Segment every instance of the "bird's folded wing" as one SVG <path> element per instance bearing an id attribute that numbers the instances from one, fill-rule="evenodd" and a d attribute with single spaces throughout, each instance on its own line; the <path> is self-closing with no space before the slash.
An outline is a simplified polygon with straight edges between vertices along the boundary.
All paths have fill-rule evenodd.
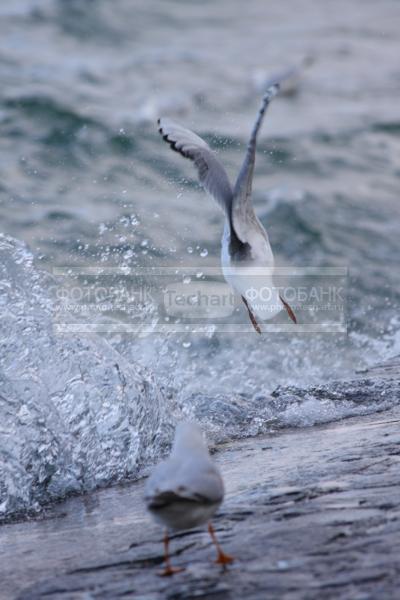
<path id="1" fill-rule="evenodd" d="M 181 487 L 175 490 L 160 491 L 160 492 L 147 499 L 148 507 L 152 509 L 159 509 L 164 508 L 172 504 L 182 503 L 205 504 L 213 504 L 214 501 L 198 493 L 191 491 L 183 487 Z"/>
<path id="2" fill-rule="evenodd" d="M 199 181 L 206 191 L 215 198 L 224 211 L 229 214 L 232 195 L 232 188 L 225 170 L 222 165 L 206 142 L 191 131 L 183 127 L 171 120 L 166 118 L 158 119 L 159 131 L 163 138 L 170 146 L 175 151 L 194 162 L 198 172 Z"/>
<path id="3" fill-rule="evenodd" d="M 216 503 L 222 501 L 224 493 L 223 481 L 216 467 L 211 463 L 200 464 L 195 461 L 188 460 L 181 463 L 170 458 L 170 459 L 159 465 L 155 470 L 147 482 L 145 495 L 147 504 L 149 508 L 160 507 L 169 503 L 182 501 L 205 503 Z"/>

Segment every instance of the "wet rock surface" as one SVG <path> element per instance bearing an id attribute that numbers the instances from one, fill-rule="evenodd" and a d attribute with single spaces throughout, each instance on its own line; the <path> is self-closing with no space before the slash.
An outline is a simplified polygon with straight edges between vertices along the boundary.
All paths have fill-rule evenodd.
<path id="1" fill-rule="evenodd" d="M 161 530 L 148 519 L 142 502 L 143 481 L 71 499 L 55 506 L 40 520 L 6 525 L 0 528 L 2 597 L 27 600 L 52 599 L 132 598 L 145 600 L 199 598 L 283 598 L 287 599 L 354 598 L 397 599 L 400 572 L 400 406 L 380 413 L 298 430 L 284 430 L 265 436 L 228 444 L 216 455 L 226 481 L 226 499 L 214 523 L 223 548 L 237 560 L 225 571 L 213 563 L 215 552 L 205 529 L 174 536 L 171 543 L 172 562 L 187 569 L 171 578 L 160 578 L 157 574 L 162 564 Z M 398 378 L 398 362 L 369 371 L 370 378 L 392 381 Z"/>

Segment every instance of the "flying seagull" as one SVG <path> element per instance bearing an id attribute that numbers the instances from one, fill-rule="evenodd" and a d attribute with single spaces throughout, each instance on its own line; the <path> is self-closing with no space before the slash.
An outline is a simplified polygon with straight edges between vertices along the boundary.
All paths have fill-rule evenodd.
<path id="1" fill-rule="evenodd" d="M 166 527 L 164 539 L 164 554 L 165 568 L 159 575 L 168 576 L 185 569 L 171 566 L 169 555 L 169 532 L 190 529 L 208 522 L 208 530 L 217 550 L 217 556 L 216 563 L 226 565 L 233 562 L 233 558 L 223 552 L 216 538 L 215 532 L 210 520 L 222 502 L 224 495 L 224 487 L 222 478 L 217 467 L 211 459 L 200 428 L 194 423 L 188 422 L 182 422 L 177 425 L 173 448 L 169 458 L 158 465 L 148 480 L 145 489 L 145 499 L 147 507 L 154 519 Z"/>
<path id="2" fill-rule="evenodd" d="M 287 97 L 295 96 L 301 89 L 301 84 L 305 77 L 307 69 L 315 63 L 315 57 L 310 54 L 305 56 L 297 63 L 269 74 L 263 69 L 257 69 L 252 72 L 252 80 L 254 91 L 262 92 L 274 84 L 278 84 L 280 88 L 280 95 L 283 95 Z"/>
<path id="3" fill-rule="evenodd" d="M 225 213 L 225 225 L 222 240 L 221 260 L 224 277 L 230 285 L 241 297 L 247 309 L 251 323 L 257 332 L 262 333 L 257 319 L 269 320 L 284 308 L 293 322 L 297 322 L 294 312 L 289 305 L 282 297 L 273 282 L 274 258 L 266 231 L 254 212 L 251 197 L 257 138 L 266 110 L 271 100 L 277 94 L 279 87 L 277 83 L 268 88 L 264 96 L 251 134 L 243 164 L 234 187 L 232 188 L 225 170 L 215 154 L 204 140 L 191 131 L 167 118 L 158 119 L 159 132 L 172 149 L 193 162 L 197 169 L 200 182 L 205 191 L 215 199 Z"/>

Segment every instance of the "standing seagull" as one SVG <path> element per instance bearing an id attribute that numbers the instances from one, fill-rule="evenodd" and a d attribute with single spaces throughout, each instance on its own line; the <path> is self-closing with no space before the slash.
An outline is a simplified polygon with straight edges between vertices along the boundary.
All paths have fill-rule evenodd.
<path id="1" fill-rule="evenodd" d="M 191 131 L 182 127 L 168 118 L 158 119 L 159 132 L 172 149 L 194 162 L 197 169 L 200 182 L 207 193 L 213 196 L 224 212 L 226 217 L 222 243 L 221 261 L 224 277 L 230 285 L 241 297 L 248 311 L 251 322 L 257 332 L 262 333 L 257 319 L 269 320 L 285 308 L 293 322 L 297 322 L 294 312 L 289 305 L 282 297 L 273 283 L 274 259 L 267 233 L 254 212 L 251 197 L 257 138 L 265 112 L 272 98 L 277 94 L 279 87 L 276 83 L 268 89 L 263 98 L 249 141 L 245 158 L 233 190 L 224 168 L 214 153 L 205 141 Z"/>
<path id="2" fill-rule="evenodd" d="M 211 459 L 200 429 L 195 423 L 183 422 L 177 426 L 173 448 L 169 458 L 157 466 L 147 482 L 145 493 L 145 498 L 148 509 L 155 519 L 167 528 L 164 536 L 165 566 L 162 576 L 170 576 L 185 569 L 172 567 L 169 557 L 169 530 L 173 531 L 190 529 L 209 521 L 208 530 L 217 549 L 217 563 L 224 565 L 231 563 L 234 559 L 223 552 L 217 540 L 210 519 L 221 504 L 224 494 L 223 480 L 217 467 Z"/>

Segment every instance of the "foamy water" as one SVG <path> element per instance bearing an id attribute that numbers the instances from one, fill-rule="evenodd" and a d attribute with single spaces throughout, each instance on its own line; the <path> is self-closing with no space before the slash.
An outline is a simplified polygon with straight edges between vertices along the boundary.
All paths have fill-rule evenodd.
<path id="1" fill-rule="evenodd" d="M 355 370 L 399 353 L 399 269 L 398 202 L 400 126 L 397 105 L 400 84 L 398 31 L 399 6 L 394 2 L 363 4 L 362 15 L 358 2 L 335 3 L 335 9 L 310 0 L 273 6 L 251 0 L 243 15 L 239 3 L 196 4 L 154 1 L 133 4 L 127 1 L 93 3 L 21 0 L 0 8 L 0 73 L 3 81 L 0 100 L 0 205 L 1 237 L 1 451 L 0 504 L 2 515 L 32 507 L 73 490 L 83 490 L 132 476 L 164 451 L 177 420 L 187 414 L 200 420 L 214 442 L 254 434 L 282 426 L 306 426 L 384 408 L 395 401 L 393 393 L 378 389 L 357 402 L 349 391 L 335 397 L 332 381 L 353 377 Z M 294 95 L 275 99 L 261 133 L 253 189 L 257 214 L 267 228 L 279 265 L 349 268 L 346 334 L 221 334 L 212 326 L 202 333 L 124 334 L 111 331 L 97 335 L 57 333 L 57 293 L 64 276 L 53 276 L 57 267 L 70 283 L 82 286 L 85 278 L 72 269 L 166 267 L 197 272 L 218 266 L 223 220 L 215 204 L 198 189 L 191 165 L 169 151 L 158 136 L 155 121 L 161 113 L 192 127 L 216 148 L 233 181 L 238 171 L 257 106 L 263 77 L 301 61 L 307 55 L 314 57 Z M 158 317 L 144 304 L 133 317 L 156 325 Z M 126 322 L 126 316 L 114 310 L 111 322 Z M 104 324 L 104 315 L 93 320 Z"/>

